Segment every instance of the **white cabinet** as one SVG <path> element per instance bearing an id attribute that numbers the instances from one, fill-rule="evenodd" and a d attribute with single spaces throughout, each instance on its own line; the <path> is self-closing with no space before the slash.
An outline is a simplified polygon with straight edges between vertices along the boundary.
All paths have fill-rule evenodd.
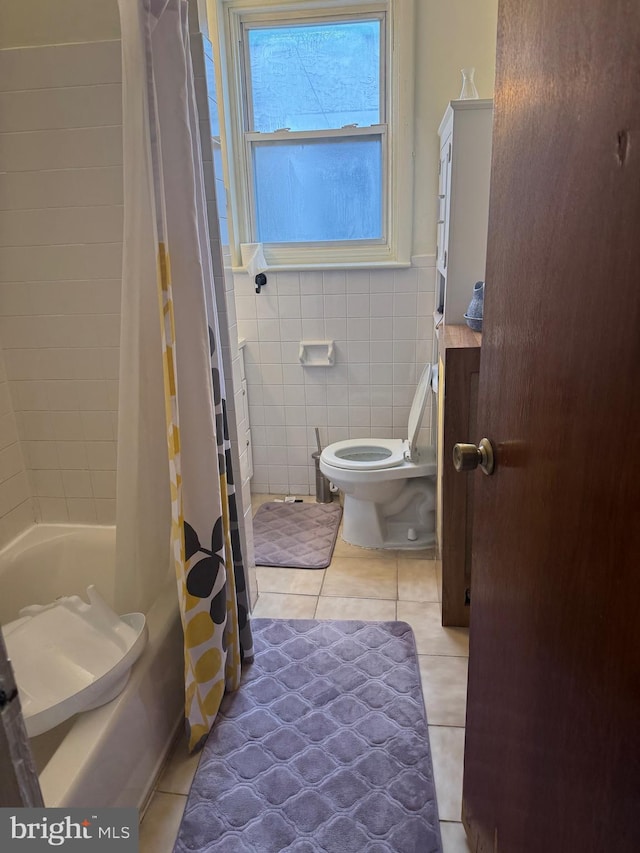
<path id="1" fill-rule="evenodd" d="M 240 367 L 240 393 L 241 401 L 237 408 L 237 420 L 239 448 L 241 481 L 243 485 L 253 477 L 252 446 L 246 378 L 244 356 L 244 348 L 246 341 L 242 340 L 239 343 Z"/>
<path id="2" fill-rule="evenodd" d="M 464 314 L 471 299 L 474 282 L 484 280 L 485 272 L 491 155 L 493 102 L 489 99 L 451 101 L 446 110 L 439 129 L 440 147 L 436 269 L 437 267 L 436 311 L 444 314 L 445 324 L 464 324 Z"/>

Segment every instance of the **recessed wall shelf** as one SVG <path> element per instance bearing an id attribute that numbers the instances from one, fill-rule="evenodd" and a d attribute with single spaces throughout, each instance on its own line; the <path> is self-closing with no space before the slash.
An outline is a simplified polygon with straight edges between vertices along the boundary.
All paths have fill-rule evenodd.
<path id="1" fill-rule="evenodd" d="M 335 362 L 334 340 L 310 340 L 310 341 L 300 341 L 299 360 L 302 365 L 306 367 L 323 367 L 332 366 Z"/>

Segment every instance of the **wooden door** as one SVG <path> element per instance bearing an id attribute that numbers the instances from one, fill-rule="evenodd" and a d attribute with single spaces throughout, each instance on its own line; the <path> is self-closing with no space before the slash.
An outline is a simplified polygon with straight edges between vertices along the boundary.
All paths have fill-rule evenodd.
<path id="1" fill-rule="evenodd" d="M 469 684 L 462 816 L 474 851 L 509 853 L 636 853 L 640 848 L 640 621 L 637 614 L 640 571 L 640 38 L 640 3 L 620 0 L 500 0 L 497 69 L 486 292 L 477 435 L 491 438 L 498 453 L 494 476 L 473 472 L 476 481 Z"/>

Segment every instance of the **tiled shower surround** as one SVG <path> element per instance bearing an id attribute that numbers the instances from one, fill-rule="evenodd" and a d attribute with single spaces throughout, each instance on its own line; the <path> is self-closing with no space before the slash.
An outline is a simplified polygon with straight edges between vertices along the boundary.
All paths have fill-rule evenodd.
<path id="1" fill-rule="evenodd" d="M 34 510 L 21 447 L 19 439 L 5 370 L 4 359 L 0 349 L 0 546 L 12 539 L 33 522 Z"/>
<path id="2" fill-rule="evenodd" d="M 120 313 L 123 211 L 122 166 L 121 50 L 119 40 L 97 42 L 0 49 L 0 338 L 7 378 L 0 401 L 6 446 L 16 445 L 0 456 L 0 483 L 8 498 L 0 503 L 0 518 L 25 502 L 19 514 L 23 528 L 35 519 L 50 522 L 113 523 L 115 519 Z M 194 61 L 213 256 L 217 285 L 224 294 L 225 280 L 221 262 L 215 187 L 223 192 L 223 183 L 214 176 L 213 159 L 219 148 L 215 103 L 212 99 L 213 67 L 210 42 L 193 34 Z M 228 322 L 236 344 L 235 316 L 222 315 L 221 322 Z M 21 458 L 21 475 L 12 472 Z M 0 545 L 13 537 L 0 537 Z"/>
<path id="3" fill-rule="evenodd" d="M 315 427 L 319 427 L 323 445 L 343 439 L 375 436 L 406 438 L 409 411 L 418 378 L 425 364 L 432 359 L 435 259 L 432 255 L 414 256 L 411 268 L 364 270 L 284 272 L 268 273 L 268 284 L 258 295 L 247 273 L 235 273 L 235 286 L 238 332 L 246 341 L 245 356 L 254 469 L 251 491 L 278 494 L 313 494 L 316 474 L 310 456 L 316 448 Z M 333 367 L 303 367 L 299 360 L 300 340 L 335 340 L 336 359 Z M 427 411 L 421 440 L 430 444 L 430 417 Z"/>
<path id="4" fill-rule="evenodd" d="M 112 524 L 115 520 L 121 272 L 123 213 L 122 165 L 121 52 L 119 40 L 0 49 L 0 421 L 0 548 L 34 521 Z M 211 43 L 197 31 L 191 34 L 210 234 L 226 370 L 234 373 L 236 394 L 228 399 L 233 440 L 236 401 L 242 402 L 232 271 L 223 269 L 221 239 L 227 233 L 223 182 L 213 171 L 221 165 Z M 247 513 L 251 512 L 248 483 L 244 483 Z M 234 446 L 236 469 L 240 470 L 239 456 Z M 250 570 L 250 585 L 256 587 Z"/>
<path id="5" fill-rule="evenodd" d="M 121 63 L 119 41 L 18 48 L 0 50 L 0 343 L 3 349 L 10 395 L 33 501 L 30 520 L 112 523 L 115 519 L 115 488 L 122 223 Z"/>

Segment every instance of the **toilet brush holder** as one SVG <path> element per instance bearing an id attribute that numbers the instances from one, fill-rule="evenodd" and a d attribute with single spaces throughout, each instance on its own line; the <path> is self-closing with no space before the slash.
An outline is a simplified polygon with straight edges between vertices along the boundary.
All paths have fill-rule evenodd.
<path id="1" fill-rule="evenodd" d="M 321 451 L 315 451 L 312 455 L 315 465 L 316 502 L 321 503 L 331 503 L 333 500 L 333 495 L 331 491 L 331 485 L 329 481 L 320 470 L 320 461 Z"/>

